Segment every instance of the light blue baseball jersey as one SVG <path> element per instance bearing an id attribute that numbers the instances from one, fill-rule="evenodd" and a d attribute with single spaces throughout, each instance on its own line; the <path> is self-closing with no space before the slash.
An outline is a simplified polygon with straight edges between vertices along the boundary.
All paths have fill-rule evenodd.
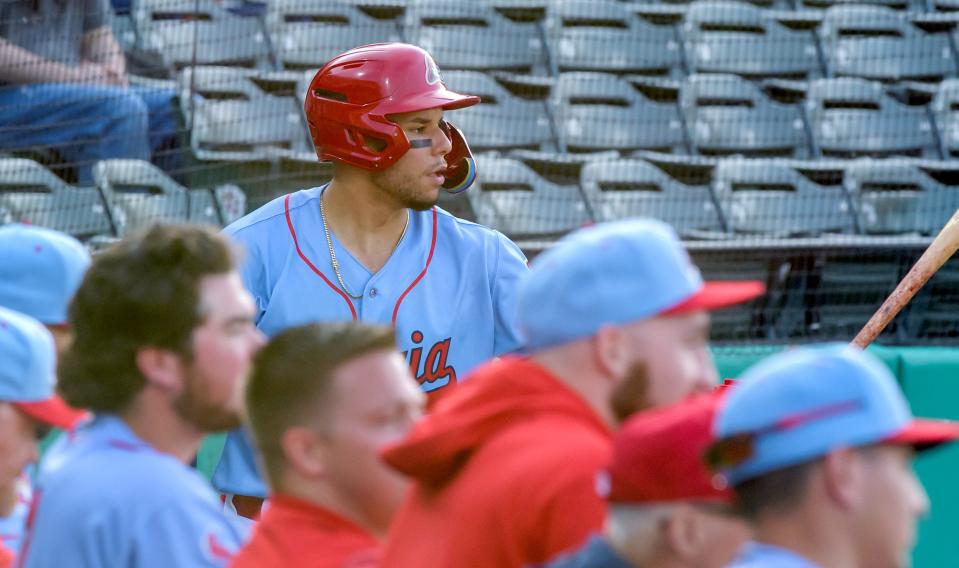
<path id="1" fill-rule="evenodd" d="M 748 542 L 742 549 L 739 555 L 727 568 L 819 568 L 819 566 L 807 560 L 796 553 L 780 547 L 756 542 Z"/>
<path id="2" fill-rule="evenodd" d="M 318 201 L 326 185 L 281 197 L 228 226 L 224 231 L 245 247 L 247 255 L 240 274 L 257 303 L 256 325 L 269 337 L 291 326 L 312 322 L 358 320 L 395 325 L 398 343 L 423 391 L 434 392 L 458 381 L 480 363 L 518 348 L 519 340 L 514 318 L 516 285 L 527 269 L 526 258 L 516 245 L 499 232 L 453 216 L 438 208 L 419 212 L 411 211 L 407 230 L 385 265 L 373 275 L 331 234 L 332 244 L 347 288 L 362 299 L 351 299 L 340 287 L 333 269 Z M 222 492 L 264 497 L 267 491 L 256 468 L 248 433 L 238 430 L 230 433 L 213 477 L 213 485 Z"/>
<path id="3" fill-rule="evenodd" d="M 249 525 L 225 514 L 218 498 L 200 474 L 171 455 L 159 452 L 140 439 L 116 416 L 105 414 L 98 416 L 52 450 L 42 464 L 22 552 L 24 566 L 28 568 L 116 568 L 225 567 L 247 537 Z"/>

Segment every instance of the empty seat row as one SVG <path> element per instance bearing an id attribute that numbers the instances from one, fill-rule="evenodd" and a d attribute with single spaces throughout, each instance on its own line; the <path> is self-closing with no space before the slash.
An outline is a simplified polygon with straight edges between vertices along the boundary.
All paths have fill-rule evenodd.
<path id="1" fill-rule="evenodd" d="M 823 171 L 822 163 L 765 159 L 753 160 L 736 158 L 719 160 L 709 184 L 686 184 L 643 159 L 596 160 L 585 164 L 576 183 L 563 184 L 545 179 L 516 159 L 485 155 L 478 160 L 478 188 L 467 193 L 478 220 L 520 239 L 553 237 L 590 222 L 641 216 L 655 217 L 670 223 L 686 238 L 724 239 L 736 235 L 760 235 L 776 237 L 817 236 L 825 234 L 935 234 L 959 206 L 959 166 L 953 163 L 862 159 L 831 164 L 838 173 L 829 184 L 814 173 Z"/>
<path id="2" fill-rule="evenodd" d="M 837 157 L 908 155 L 933 158 L 953 156 L 959 149 L 959 81 L 953 79 L 941 83 L 930 106 L 905 104 L 890 95 L 882 84 L 853 78 L 823 79 L 791 86 L 793 95 L 805 104 L 779 102 L 752 83 L 734 75 L 698 74 L 665 86 L 642 79 L 631 80 L 600 73 L 570 72 L 557 78 L 543 107 L 517 99 L 493 80 L 465 72 L 450 72 L 446 74 L 447 85 L 485 96 L 481 106 L 452 115 L 454 122 L 474 116 L 490 120 L 469 120 L 470 128 L 463 129 L 480 149 L 505 149 L 554 143 L 563 151 L 581 152 L 615 150 L 623 152 L 650 149 L 707 155 L 741 154 L 754 156 Z M 553 129 L 538 128 L 546 116 L 553 118 Z"/>
<path id="3" fill-rule="evenodd" d="M 403 40 L 429 49 L 443 69 L 507 70 L 552 75 L 565 71 L 600 71 L 677 76 L 702 72 L 734 73 L 749 77 L 782 77 L 857 76 L 882 80 L 935 79 L 957 76 L 956 19 L 915 19 L 884 6 L 836 5 L 815 16 L 764 10 L 746 2 L 726 0 L 701 0 L 680 11 L 637 8 L 614 0 L 569 0 L 551 3 L 542 22 L 516 21 L 505 16 L 488 3 L 453 0 L 422 0 L 409 3 L 401 18 L 381 19 L 343 0 L 279 0 L 269 3 L 265 21 L 232 15 L 209 0 L 142 0 L 134 10 L 135 35 L 143 48 L 155 50 L 174 68 L 198 63 L 292 70 L 315 69 L 336 54 L 361 44 Z"/>
<path id="4" fill-rule="evenodd" d="M 449 88 L 481 96 L 482 104 L 452 113 L 450 119 L 461 127 L 475 150 L 513 151 L 522 149 L 549 152 L 590 152 L 614 150 L 626 154 L 645 149 L 711 156 L 725 155 L 852 158 L 862 156 L 882 157 L 899 155 L 932 158 L 959 156 L 959 78 L 941 82 L 930 105 L 907 105 L 891 95 L 883 84 L 854 78 L 824 79 L 789 86 L 802 103 L 776 100 L 755 84 L 734 75 L 698 74 L 677 82 L 661 83 L 600 73 L 567 72 L 545 86 L 549 96 L 539 101 L 520 97 L 488 74 L 472 71 L 449 71 L 443 77 Z M 315 161 L 300 103 L 311 73 L 283 75 L 298 96 L 275 96 L 256 82 L 278 79 L 228 67 L 186 68 L 179 76 L 181 99 L 194 153 L 201 160 L 235 161 L 286 158 Z"/>
<path id="5" fill-rule="evenodd" d="M 223 185 L 213 189 L 187 189 L 146 161 L 120 159 L 100 161 L 94 167 L 95 187 L 78 187 L 67 184 L 40 164 L 31 160 L 16 158 L 2 158 L 0 162 L 0 223 L 21 222 L 53 228 L 86 239 L 101 236 L 121 236 L 127 232 L 161 220 L 209 224 L 221 226 L 245 214 L 246 204 L 244 193 L 236 185 Z"/>

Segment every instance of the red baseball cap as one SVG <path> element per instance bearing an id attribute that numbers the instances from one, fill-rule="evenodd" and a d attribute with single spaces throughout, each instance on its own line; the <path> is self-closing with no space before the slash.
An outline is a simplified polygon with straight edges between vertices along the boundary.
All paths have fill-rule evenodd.
<path id="1" fill-rule="evenodd" d="M 622 503 L 664 503 L 680 501 L 699 501 L 729 503 L 733 501 L 733 494 L 727 488 L 719 489 L 713 482 L 714 475 L 707 467 L 704 454 L 713 441 L 712 425 L 720 403 L 729 388 L 720 388 L 711 393 L 691 396 L 678 403 L 639 413 L 627 420 L 615 437 L 612 461 L 606 472 L 608 483 L 607 501 Z"/>

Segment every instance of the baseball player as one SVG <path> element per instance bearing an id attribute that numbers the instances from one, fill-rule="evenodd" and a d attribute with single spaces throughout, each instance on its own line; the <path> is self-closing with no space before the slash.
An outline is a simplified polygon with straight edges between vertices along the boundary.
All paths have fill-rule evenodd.
<path id="1" fill-rule="evenodd" d="M 606 497 L 610 507 L 602 535 L 594 535 L 583 549 L 548 564 L 548 568 L 641 568 L 653 566 L 675 568 L 724 568 L 749 536 L 749 526 L 732 512 L 733 494 L 728 488 L 716 487 L 703 459 L 704 452 L 713 440 L 711 425 L 725 393 L 716 391 L 710 394 L 694 396 L 669 406 L 638 413 L 629 419 L 615 436 L 611 463 L 600 476 L 597 487 Z"/>
<path id="2" fill-rule="evenodd" d="M 26 568 L 69 567 L 224 567 L 246 534 L 236 517 L 224 515 L 220 502 L 201 475 L 188 465 L 206 433 L 237 426 L 242 406 L 240 382 L 248 372 L 252 355 L 264 340 L 253 324 L 254 305 L 235 270 L 233 252 L 225 238 L 205 228 L 160 225 L 129 237 L 98 256 L 87 273 L 70 307 L 75 340 L 59 361 L 59 391 L 69 403 L 92 410 L 96 416 L 43 461 L 23 553 Z"/>
<path id="3" fill-rule="evenodd" d="M 439 566 L 514 568 L 547 561 L 582 544 L 590 533 L 602 527 L 606 506 L 595 490 L 595 475 L 608 463 L 613 428 L 635 411 L 673 403 L 694 392 L 711 390 L 718 378 L 707 348 L 710 309 L 726 306 L 758 296 L 764 290 L 760 282 L 705 283 L 670 226 L 654 220 L 631 220 L 597 225 L 571 233 L 536 258 L 518 290 L 518 319 L 528 357 L 506 356 L 480 367 L 469 381 L 443 398 L 402 442 L 386 450 L 385 460 L 415 481 L 392 526 L 384 554 L 384 567 Z"/>
<path id="4" fill-rule="evenodd" d="M 90 263 L 90 255 L 81 243 L 69 235 L 41 227 L 19 224 L 0 225 L 0 306 L 22 313 L 43 323 L 53 335 L 58 352 L 62 352 L 70 342 L 71 333 L 67 317 L 68 305 Z M 17 485 L 16 505 L 6 514 L 0 513 L 0 538 L 6 546 L 15 552 L 19 550 L 32 494 L 30 478 L 26 471 Z"/>
<path id="5" fill-rule="evenodd" d="M 356 48 L 332 59 L 317 72 L 306 95 L 305 110 L 319 159 L 333 161 L 334 173 L 331 183 L 283 196 L 230 225 L 225 232 L 244 245 L 248 255 L 241 274 L 257 305 L 256 325 L 269 336 L 294 325 L 318 321 L 366 321 L 395 326 L 399 346 L 422 390 L 434 396 L 457 383 L 477 364 L 518 347 L 518 340 L 513 321 L 515 285 L 526 269 L 525 257 L 515 244 L 496 231 L 454 217 L 434 206 L 441 191 L 464 191 L 476 177 L 474 163 L 463 134 L 447 121 L 443 112 L 478 104 L 480 98 L 454 93 L 444 86 L 436 64 L 426 51 L 407 44 L 379 44 Z M 212 482 L 222 492 L 263 498 L 266 489 L 255 467 L 248 436 L 238 430 L 230 434 Z"/>
<path id="6" fill-rule="evenodd" d="M 41 324 L 28 316 L 0 307 L 0 495 L 0 514 L 7 515 L 17 504 L 21 474 L 27 466 L 38 459 L 38 442 L 45 428 L 52 427 L 70 429 L 84 414 L 70 408 L 54 393 L 56 356 L 53 337 Z M 0 568 L 11 567 L 16 549 L 8 548 L 5 542 L 0 544 Z"/>
<path id="7" fill-rule="evenodd" d="M 718 440 L 708 455 L 735 490 L 738 508 L 755 526 L 755 541 L 745 546 L 731 568 L 867 568 L 908 566 L 918 520 L 928 509 L 928 498 L 911 465 L 914 452 L 959 438 L 959 423 L 914 419 L 893 375 L 876 357 L 844 344 L 789 350 L 750 367 L 730 393 L 713 426 Z"/>
<path id="8" fill-rule="evenodd" d="M 256 356 L 255 371 L 246 390 L 248 414 L 271 487 L 270 503 L 251 540 L 235 558 L 231 568 L 256 568 L 272 566 L 290 568 L 332 568 L 376 566 L 379 545 L 409 483 L 379 459 L 381 447 L 402 437 L 421 414 L 425 397 L 411 377 L 408 367 L 396 349 L 394 333 L 389 327 L 351 322 L 300 325 L 280 333 Z"/>

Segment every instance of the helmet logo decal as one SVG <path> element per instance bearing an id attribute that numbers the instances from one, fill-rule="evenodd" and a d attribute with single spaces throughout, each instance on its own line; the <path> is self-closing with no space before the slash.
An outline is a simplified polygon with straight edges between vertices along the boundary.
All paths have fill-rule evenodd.
<path id="1" fill-rule="evenodd" d="M 438 66 L 429 54 L 425 52 L 426 74 L 425 79 L 427 84 L 430 85 L 436 84 L 441 82 L 441 78 Z"/>

